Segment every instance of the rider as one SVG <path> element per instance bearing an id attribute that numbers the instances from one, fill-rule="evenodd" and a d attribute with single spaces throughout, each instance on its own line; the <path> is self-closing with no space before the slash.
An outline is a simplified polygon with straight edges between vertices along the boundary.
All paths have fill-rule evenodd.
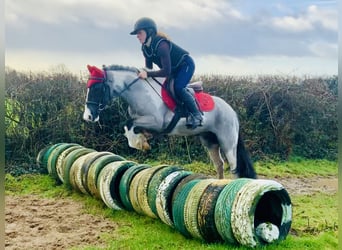
<path id="1" fill-rule="evenodd" d="M 130 34 L 132 35 L 136 35 L 142 46 L 142 51 L 145 58 L 145 64 L 146 68 L 151 69 L 153 68 L 153 62 L 161 69 L 153 71 L 146 71 L 142 70 L 138 75 L 140 78 L 145 79 L 148 77 L 166 77 L 166 80 L 174 79 L 174 90 L 177 97 L 179 99 L 185 104 L 189 113 L 186 124 L 188 128 L 194 129 L 198 126 L 201 126 L 202 121 L 202 117 L 201 113 L 198 109 L 197 104 L 193 96 L 186 87 L 193 75 L 195 68 L 194 60 L 189 55 L 189 53 L 171 41 L 163 34 L 157 31 L 157 25 L 151 18 L 143 17 L 135 22 L 134 29 Z"/>

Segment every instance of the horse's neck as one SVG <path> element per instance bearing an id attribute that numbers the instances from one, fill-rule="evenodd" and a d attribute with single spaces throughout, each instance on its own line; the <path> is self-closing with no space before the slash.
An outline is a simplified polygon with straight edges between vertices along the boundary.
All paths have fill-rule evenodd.
<path id="1" fill-rule="evenodd" d="M 114 81 L 119 81 L 121 86 L 120 89 L 121 94 L 120 95 L 129 105 L 133 112 L 142 113 L 146 114 L 147 113 L 151 113 L 159 111 L 159 110 L 162 105 L 161 92 L 161 87 L 153 79 L 149 78 L 145 80 L 139 79 L 134 83 L 137 77 L 135 73 L 131 74 L 131 72 L 127 72 L 127 75 L 119 74 L 114 76 Z M 115 84 L 119 82 L 113 83 Z"/>

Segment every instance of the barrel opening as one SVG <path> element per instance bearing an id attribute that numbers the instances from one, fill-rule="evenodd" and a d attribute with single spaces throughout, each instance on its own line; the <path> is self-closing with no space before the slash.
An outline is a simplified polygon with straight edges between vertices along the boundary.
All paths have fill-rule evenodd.
<path id="1" fill-rule="evenodd" d="M 289 232 L 291 224 L 291 201 L 288 192 L 284 189 L 276 190 L 265 192 L 259 200 L 256 206 L 254 217 L 254 228 L 256 228 L 259 224 L 264 223 L 271 223 L 277 226 L 279 230 L 280 234 L 279 236 L 279 240 L 283 240 Z"/>
<path id="2" fill-rule="evenodd" d="M 111 197 L 118 203 L 121 208 L 123 208 L 125 207 L 121 197 L 120 194 L 120 188 L 119 190 L 120 181 L 126 170 L 127 170 L 128 166 L 124 168 L 122 166 L 121 168 L 117 170 L 117 175 L 111 180 L 110 185 L 110 189 Z"/>
<path id="3" fill-rule="evenodd" d="M 260 223 L 269 222 L 279 227 L 281 226 L 281 223 L 283 210 L 281 205 L 282 201 L 280 197 L 279 196 L 279 191 L 269 191 L 264 194 L 260 199 L 256 207 L 254 219 L 254 227 L 256 228 Z"/>

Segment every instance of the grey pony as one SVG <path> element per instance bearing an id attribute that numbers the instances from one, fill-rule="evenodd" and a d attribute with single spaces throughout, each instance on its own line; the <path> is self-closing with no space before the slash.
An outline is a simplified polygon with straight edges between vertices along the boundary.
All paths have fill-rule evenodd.
<path id="1" fill-rule="evenodd" d="M 161 97 L 161 86 L 155 79 L 149 78 L 145 80 L 137 78 L 137 69 L 133 67 L 128 67 L 117 65 L 104 67 L 106 76 L 101 83 L 103 91 L 99 93 L 95 93 L 100 84 L 95 84 L 94 86 L 87 89 L 86 101 L 83 119 L 90 122 L 98 122 L 100 110 L 105 103 L 100 102 L 105 98 L 100 95 L 106 95 L 108 100 L 119 97 L 123 98 L 129 105 L 129 114 L 132 119 L 133 123 L 130 127 L 125 126 L 125 135 L 128 140 L 129 146 L 140 150 L 146 150 L 150 148 L 148 141 L 153 133 L 163 133 L 174 116 L 174 112 L 169 109 L 164 103 Z M 236 113 L 229 104 L 219 97 L 213 96 L 215 106 L 213 110 L 209 112 L 204 112 L 202 125 L 193 130 L 186 127 L 186 122 L 185 118 L 181 118 L 176 125 L 168 135 L 185 136 L 198 136 L 202 144 L 208 151 L 211 159 L 217 170 L 217 177 L 221 179 L 224 178 L 224 159 L 221 154 L 221 151 L 228 161 L 231 173 L 236 177 L 241 178 L 256 178 L 256 174 L 249 156 L 239 132 L 239 121 Z"/>

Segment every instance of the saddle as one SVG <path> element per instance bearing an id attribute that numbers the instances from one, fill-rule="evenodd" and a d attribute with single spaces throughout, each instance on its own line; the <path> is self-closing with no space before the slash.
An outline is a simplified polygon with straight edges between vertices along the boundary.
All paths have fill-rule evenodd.
<path id="1" fill-rule="evenodd" d="M 211 95 L 208 94 L 203 91 L 203 85 L 202 81 L 195 81 L 197 82 L 190 83 L 186 86 L 194 96 L 197 102 L 200 111 L 204 112 L 208 112 L 214 109 L 215 105 L 214 101 Z M 176 111 L 176 108 L 182 108 L 180 107 L 180 103 L 178 100 L 175 96 L 175 94 L 173 90 L 173 81 L 171 81 L 169 85 L 166 81 L 163 83 L 162 92 L 161 90 L 162 99 L 168 108 L 174 112 Z"/>

